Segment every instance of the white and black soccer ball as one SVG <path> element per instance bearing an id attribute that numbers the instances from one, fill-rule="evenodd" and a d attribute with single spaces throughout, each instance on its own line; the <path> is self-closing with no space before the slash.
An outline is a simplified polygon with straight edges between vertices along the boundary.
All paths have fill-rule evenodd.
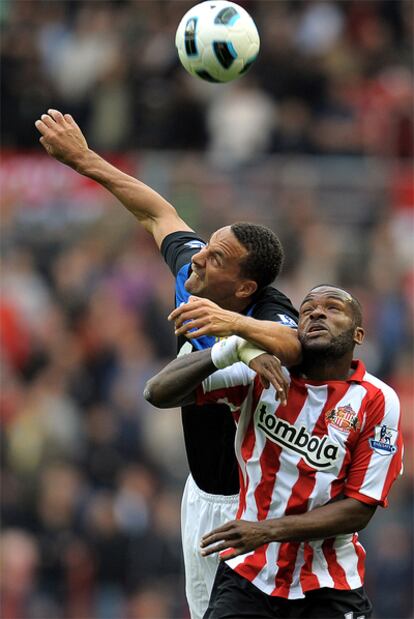
<path id="1" fill-rule="evenodd" d="M 211 82 L 229 82 L 245 74 L 257 57 L 260 46 L 260 39 L 255 23 L 247 11 L 235 3 L 224 0 L 213 1 L 209 0 L 193 6 L 184 16 L 177 29 L 175 42 L 180 60 L 185 69 L 192 75 Z"/>

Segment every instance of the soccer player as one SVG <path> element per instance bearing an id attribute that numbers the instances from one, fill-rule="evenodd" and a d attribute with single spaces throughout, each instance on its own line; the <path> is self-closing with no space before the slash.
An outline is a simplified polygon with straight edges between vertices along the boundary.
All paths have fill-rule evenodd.
<path id="1" fill-rule="evenodd" d="M 115 168 L 90 149 L 82 132 L 70 115 L 51 109 L 34 123 L 41 134 L 40 143 L 51 156 L 104 186 L 129 210 L 153 237 L 176 279 L 175 293 L 177 306 L 188 301 L 191 294 L 202 297 L 183 307 L 176 319 L 179 353 L 211 347 L 219 336 L 225 336 L 232 330 L 277 355 L 283 363 L 290 365 L 300 359 L 300 347 L 296 332 L 297 313 L 287 297 L 269 284 L 277 277 L 283 260 L 282 246 L 275 234 L 263 226 L 240 223 L 217 230 L 206 244 L 179 216 L 174 207 L 150 187 Z M 216 555 L 207 560 L 200 557 L 198 545 L 201 534 L 235 517 L 238 501 L 239 483 L 237 465 L 233 448 L 235 428 L 228 406 L 213 403 L 183 407 L 182 416 L 185 444 L 190 473 L 184 492 L 182 507 L 182 534 L 186 579 L 186 592 L 192 619 L 201 619 L 206 609 L 219 560 Z M 190 334 L 191 340 L 185 338 L 188 328 L 181 323 L 192 318 L 194 326 L 200 325 L 206 308 L 211 319 L 208 329 L 204 326 Z M 278 384 L 280 398 L 283 402 L 287 394 L 282 378 Z"/>
<path id="2" fill-rule="evenodd" d="M 365 553 L 356 533 L 367 525 L 378 505 L 385 506 L 390 487 L 401 470 L 402 448 L 399 401 L 393 389 L 367 372 L 362 362 L 353 359 L 354 347 L 362 342 L 364 336 L 360 305 L 347 291 L 325 284 L 310 290 L 300 306 L 298 333 L 303 355 L 301 364 L 290 371 L 290 388 L 286 406 L 276 400 L 273 384 L 265 389 L 257 375 L 239 361 L 240 338 L 231 337 L 206 350 L 175 360 L 147 383 L 144 397 L 161 408 L 182 402 L 224 402 L 232 408 L 237 424 L 235 447 L 242 480 L 237 518 L 205 533 L 201 541 L 201 552 L 205 557 L 218 552 L 223 560 L 218 570 L 205 619 L 311 618 L 316 619 L 369 619 L 372 607 L 363 587 Z M 215 371 L 229 366 L 224 372 Z"/>

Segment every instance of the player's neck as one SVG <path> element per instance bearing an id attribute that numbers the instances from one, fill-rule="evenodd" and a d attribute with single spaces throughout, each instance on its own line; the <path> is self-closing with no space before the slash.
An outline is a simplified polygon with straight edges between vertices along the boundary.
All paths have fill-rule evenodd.
<path id="1" fill-rule="evenodd" d="M 239 299 L 234 297 L 230 297 L 222 302 L 220 304 L 224 309 L 242 314 L 243 314 L 250 304 L 251 300 L 250 297 L 247 301 L 244 299 Z"/>
<path id="2" fill-rule="evenodd" d="M 351 367 L 352 355 L 345 355 L 339 358 L 332 358 L 332 356 L 325 356 L 317 352 L 313 352 L 304 355 L 303 361 L 300 367 L 300 371 L 304 378 L 319 382 L 347 380 L 353 371 Z"/>

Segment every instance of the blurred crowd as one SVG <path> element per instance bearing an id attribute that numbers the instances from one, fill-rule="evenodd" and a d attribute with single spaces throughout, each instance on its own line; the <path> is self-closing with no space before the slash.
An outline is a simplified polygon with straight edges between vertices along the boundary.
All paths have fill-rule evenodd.
<path id="1" fill-rule="evenodd" d="M 308 288 L 324 281 L 350 288 L 363 304 L 368 338 L 360 353 L 369 368 L 399 392 L 403 409 L 407 457 L 404 477 L 395 485 L 388 510 L 379 510 L 362 538 L 367 550 L 367 589 L 375 604 L 375 619 L 402 619 L 412 617 L 413 465 L 413 311 L 414 307 L 412 137 L 412 5 L 411 1 L 284 2 L 243 2 L 258 24 L 263 46 L 255 67 L 243 79 L 223 88 L 192 79 L 178 66 L 173 41 L 176 26 L 190 3 L 175 1 L 57 2 L 1 1 L 3 175 L 1 232 L 0 339 L 1 470 L 0 615 L 6 619 L 189 619 L 184 596 L 179 517 L 180 497 L 187 471 L 178 410 L 156 411 L 141 398 L 144 384 L 175 352 L 175 338 L 166 317 L 173 306 L 173 280 L 149 235 L 104 192 L 77 181 L 74 173 L 40 155 L 33 121 L 51 105 L 73 114 L 98 152 L 118 153 L 121 167 L 156 188 L 176 206 L 183 218 L 206 237 L 217 227 L 239 220 L 260 221 L 276 230 L 286 249 L 286 264 L 278 285 L 297 305 Z"/>
<path id="2" fill-rule="evenodd" d="M 174 44 L 175 29 L 192 2 L 157 0 L 72 1 L 68 0 L 2 0 L 1 18 L 3 145 L 33 148 L 35 137 L 32 121 L 50 106 L 72 113 L 86 130 L 94 147 L 113 151 L 126 148 L 203 149 L 230 165 L 265 152 L 295 153 L 370 154 L 407 158 L 413 154 L 412 115 L 412 73 L 413 5 L 411 0 L 341 1 L 291 0 L 241 2 L 255 17 L 261 37 L 261 50 L 253 70 L 243 79 L 223 88 L 189 77 L 179 65 Z"/>

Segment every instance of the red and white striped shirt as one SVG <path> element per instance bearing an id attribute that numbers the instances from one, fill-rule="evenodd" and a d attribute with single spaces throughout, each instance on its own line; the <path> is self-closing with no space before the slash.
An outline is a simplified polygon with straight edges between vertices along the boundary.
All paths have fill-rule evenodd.
<path id="1" fill-rule="evenodd" d="M 220 402 L 228 404 L 232 410 L 237 424 L 235 446 L 240 472 L 241 488 L 237 518 L 253 521 L 303 513 L 324 504 L 342 494 L 372 505 L 386 505 L 389 489 L 402 469 L 402 443 L 400 424 L 399 400 L 393 389 L 367 372 L 362 362 L 353 362 L 354 374 L 347 380 L 322 383 L 291 376 L 287 406 L 282 406 L 276 401 L 273 387 L 264 389 L 255 373 L 241 363 L 211 375 L 197 391 L 197 403 Z M 305 592 L 319 588 L 354 589 L 363 585 L 365 552 L 355 533 L 309 542 L 270 543 L 243 555 L 227 561 L 229 566 L 267 594 L 292 599 L 304 597 Z"/>

